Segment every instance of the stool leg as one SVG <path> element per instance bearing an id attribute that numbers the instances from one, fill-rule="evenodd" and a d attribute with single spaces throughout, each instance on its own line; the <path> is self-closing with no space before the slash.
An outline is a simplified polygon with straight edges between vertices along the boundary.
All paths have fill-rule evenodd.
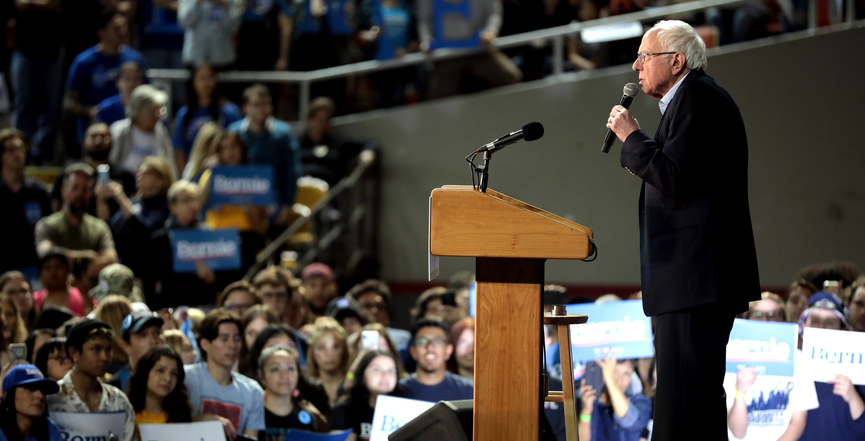
<path id="1" fill-rule="evenodd" d="M 563 396 L 563 400 L 566 428 L 566 433 L 567 441 L 577 441 L 578 437 L 577 430 L 577 422 L 573 365 L 571 350 L 571 346 L 570 325 L 558 325 L 559 345 L 562 370 Z"/>

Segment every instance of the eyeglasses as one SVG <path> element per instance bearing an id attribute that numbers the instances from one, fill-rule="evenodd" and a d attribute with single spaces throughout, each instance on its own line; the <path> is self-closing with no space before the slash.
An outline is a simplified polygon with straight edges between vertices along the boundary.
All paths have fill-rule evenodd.
<path id="1" fill-rule="evenodd" d="M 420 348 L 426 348 L 428 349 L 431 344 L 435 349 L 440 349 L 444 348 L 447 344 L 446 340 L 442 338 L 437 338 L 429 339 L 422 337 L 416 340 L 414 346 Z"/>
<path id="2" fill-rule="evenodd" d="M 265 301 L 273 301 L 286 299 L 288 298 L 288 294 L 283 292 L 268 292 L 262 294 L 262 299 Z"/>
<path id="3" fill-rule="evenodd" d="M 367 303 L 361 303 L 362 307 L 368 310 L 383 310 L 387 307 L 386 303 L 382 302 L 371 302 Z"/>
<path id="4" fill-rule="evenodd" d="M 779 322 L 783 322 L 784 318 L 781 311 L 754 311 L 748 314 L 748 319 L 751 320 L 762 321 Z"/>
<path id="5" fill-rule="evenodd" d="M 637 55 L 637 59 L 640 63 L 641 64 L 645 64 L 649 56 L 660 55 L 676 54 L 678 52 L 659 52 L 657 53 L 638 53 Z"/>

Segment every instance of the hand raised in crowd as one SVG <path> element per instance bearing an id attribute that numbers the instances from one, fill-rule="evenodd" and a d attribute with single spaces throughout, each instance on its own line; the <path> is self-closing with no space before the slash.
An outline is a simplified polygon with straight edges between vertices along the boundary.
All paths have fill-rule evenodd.
<path id="1" fill-rule="evenodd" d="M 127 197 L 121 184 L 115 181 L 109 181 L 106 183 L 97 183 L 95 187 L 95 192 L 98 198 L 100 198 L 104 200 L 113 199 L 120 197 Z"/>
<path id="2" fill-rule="evenodd" d="M 737 391 L 743 394 L 747 393 L 748 389 L 753 385 L 757 377 L 757 372 L 756 368 L 752 367 L 749 367 L 741 369 L 737 372 L 736 388 L 736 392 Z"/>
<path id="3" fill-rule="evenodd" d="M 616 376 L 616 369 L 617 361 L 614 353 L 606 349 L 602 352 L 603 360 L 595 358 L 595 361 L 602 370 L 604 380 L 606 385 L 617 384 L 615 376 Z"/>
<path id="4" fill-rule="evenodd" d="M 196 275 L 203 281 L 207 284 L 212 285 L 215 281 L 215 274 L 212 269 L 208 267 L 204 261 L 196 261 Z"/>
<path id="5" fill-rule="evenodd" d="M 584 379 L 580 382 L 579 394 L 582 401 L 582 407 L 581 414 L 586 415 L 591 415 L 593 411 L 594 404 L 597 398 L 597 393 L 592 386 L 586 384 Z"/>

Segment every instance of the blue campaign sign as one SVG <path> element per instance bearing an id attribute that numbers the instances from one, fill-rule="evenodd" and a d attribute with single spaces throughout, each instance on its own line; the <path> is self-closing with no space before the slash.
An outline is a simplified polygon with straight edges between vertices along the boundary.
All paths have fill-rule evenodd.
<path id="1" fill-rule="evenodd" d="M 237 229 L 204 230 L 196 229 L 176 229 L 169 233 L 171 240 L 174 271 L 178 273 L 192 273 L 196 272 L 197 261 L 204 261 L 210 269 L 215 271 L 224 270 L 234 270 L 239 269 L 241 264 L 239 234 Z"/>
<path id="2" fill-rule="evenodd" d="M 249 204 L 259 206 L 266 206 L 276 203 L 275 193 L 273 189 L 273 166 L 247 165 L 240 166 L 216 167 L 212 168 L 209 189 L 209 206 L 216 208 L 224 204 L 241 205 Z"/>
<path id="3" fill-rule="evenodd" d="M 316 433 L 295 429 L 289 429 L 285 438 L 285 440 L 300 441 L 345 441 L 352 434 L 352 430 L 347 430 L 339 432 L 323 433 Z"/>
<path id="4" fill-rule="evenodd" d="M 767 375 L 789 377 L 793 377 L 794 369 L 794 353 L 797 346 L 797 325 L 792 323 L 782 323 L 735 319 L 727 346 L 726 359 L 726 373 L 736 373 L 741 369 L 747 367 L 756 367 L 759 375 Z"/>
<path id="5" fill-rule="evenodd" d="M 592 303 L 567 305 L 567 312 L 574 314 L 584 314 L 588 316 L 588 323 L 571 326 L 571 340 L 573 347 L 573 358 L 575 362 L 588 361 L 603 357 L 602 352 L 606 347 L 613 352 L 618 359 L 648 358 L 654 356 L 651 321 L 643 312 L 641 300 L 619 301 L 596 304 Z"/>
<path id="6" fill-rule="evenodd" d="M 449 48 L 478 48 L 480 45 L 480 31 L 467 38 L 459 40 L 445 40 L 444 29 L 445 16 L 449 20 L 456 20 L 460 18 L 466 21 L 466 26 L 471 26 L 472 13 L 471 8 L 472 0 L 462 0 L 457 2 L 453 2 L 442 0 L 433 0 L 433 38 L 430 44 L 430 49 Z"/>

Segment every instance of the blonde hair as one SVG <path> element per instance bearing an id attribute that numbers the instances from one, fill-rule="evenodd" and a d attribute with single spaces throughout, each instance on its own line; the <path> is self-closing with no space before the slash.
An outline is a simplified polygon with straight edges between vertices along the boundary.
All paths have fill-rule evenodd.
<path id="1" fill-rule="evenodd" d="M 169 187 L 167 194 L 168 203 L 175 203 L 176 201 L 183 192 L 191 193 L 196 199 L 200 196 L 200 187 L 196 183 L 184 180 L 178 180 Z"/>
<path id="2" fill-rule="evenodd" d="M 183 332 L 176 329 L 164 331 L 162 335 L 164 343 L 168 345 L 174 349 L 177 354 L 181 354 L 183 351 L 183 346 L 185 342 L 189 340 Z"/>
<path id="3" fill-rule="evenodd" d="M 220 125 L 213 122 L 208 122 L 200 128 L 194 140 L 190 155 L 189 161 L 191 165 L 188 176 L 184 176 L 184 178 L 191 179 L 203 169 L 202 164 L 207 157 L 216 153 L 216 148 L 220 142 L 223 135 L 224 131 Z"/>
<path id="4" fill-rule="evenodd" d="M 139 167 L 139 169 L 143 167 L 149 167 L 160 176 L 162 183 L 159 194 L 167 194 L 169 190 L 175 182 L 175 177 L 172 169 L 169 163 L 166 159 L 159 157 L 152 156 L 144 159 Z"/>
<path id="5" fill-rule="evenodd" d="M 340 362 L 340 369 L 342 374 L 347 374 L 349 369 L 349 348 L 347 342 L 347 336 L 345 331 L 334 318 L 324 316 L 319 318 L 314 322 L 307 357 L 307 376 L 314 378 L 318 378 L 321 373 L 314 356 L 315 348 L 325 336 L 332 335 L 337 343 L 342 345 L 343 353 Z"/>
<path id="6" fill-rule="evenodd" d="M 129 299 L 123 296 L 115 294 L 112 294 L 105 297 L 99 304 L 95 312 L 95 318 L 108 324 L 112 331 L 113 336 L 112 340 L 113 346 L 113 358 L 127 362 L 128 360 L 126 353 L 121 344 L 122 326 L 124 320 L 133 310 Z"/>
<path id="7" fill-rule="evenodd" d="M 15 314 L 16 326 L 15 324 L 9 343 L 24 343 L 28 334 L 19 310 L 17 304 L 8 295 L 0 295 L 0 300 L 5 305 L 12 308 Z"/>

